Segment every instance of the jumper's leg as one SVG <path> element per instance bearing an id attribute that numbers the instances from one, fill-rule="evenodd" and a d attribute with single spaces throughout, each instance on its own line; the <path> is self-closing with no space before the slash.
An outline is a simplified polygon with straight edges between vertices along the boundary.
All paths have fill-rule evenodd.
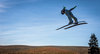
<path id="1" fill-rule="evenodd" d="M 73 22 L 72 18 L 70 17 L 72 16 L 68 16 L 69 21 L 68 25 L 72 24 Z"/>
<path id="2" fill-rule="evenodd" d="M 76 25 L 77 23 L 78 25 L 78 21 L 76 17 L 72 14 L 71 16 L 74 20 Z"/>

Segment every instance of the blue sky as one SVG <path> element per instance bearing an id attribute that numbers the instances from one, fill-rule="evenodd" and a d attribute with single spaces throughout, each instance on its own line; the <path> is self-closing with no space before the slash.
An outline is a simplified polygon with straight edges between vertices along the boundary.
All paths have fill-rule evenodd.
<path id="1" fill-rule="evenodd" d="M 95 33 L 97 38 L 98 38 L 99 42 L 100 42 L 100 24 L 99 25 L 100 21 L 100 8 L 99 3 L 100 1 L 98 0 L 90 1 L 92 0 L 81 0 L 83 1 L 77 0 L 0 0 L 0 45 L 31 45 L 35 46 L 48 45 L 55 45 L 72 46 L 88 46 L 88 44 L 90 37 L 92 33 Z M 66 16 L 61 14 L 60 12 L 64 5 L 68 9 L 69 9 L 75 6 L 76 4 L 77 8 L 72 11 L 74 15 L 78 18 L 79 21 L 85 21 L 89 23 L 87 25 L 83 25 L 74 27 L 67 30 L 63 30 L 63 29 L 58 31 L 56 30 L 57 28 L 62 26 L 68 23 L 68 20 Z"/>

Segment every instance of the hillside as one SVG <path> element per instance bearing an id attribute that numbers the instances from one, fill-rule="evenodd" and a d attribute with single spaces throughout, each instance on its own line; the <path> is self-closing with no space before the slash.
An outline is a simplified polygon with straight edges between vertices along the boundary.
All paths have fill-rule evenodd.
<path id="1" fill-rule="evenodd" d="M 0 54 L 88 54 L 88 47 L 76 46 L 29 46 L 19 45 L 16 45 L 12 46 L 0 46 Z"/>

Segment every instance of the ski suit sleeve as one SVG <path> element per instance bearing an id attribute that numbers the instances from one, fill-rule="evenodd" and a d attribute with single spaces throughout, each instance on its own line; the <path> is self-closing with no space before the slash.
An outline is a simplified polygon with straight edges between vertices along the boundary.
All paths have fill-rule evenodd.
<path id="1" fill-rule="evenodd" d="M 68 11 L 71 11 L 77 7 L 78 6 L 75 6 Z"/>

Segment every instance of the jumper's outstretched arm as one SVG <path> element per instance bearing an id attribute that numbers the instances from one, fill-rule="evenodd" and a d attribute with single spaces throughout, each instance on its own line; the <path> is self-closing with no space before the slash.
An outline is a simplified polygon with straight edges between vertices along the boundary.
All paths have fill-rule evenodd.
<path id="1" fill-rule="evenodd" d="M 77 7 L 78 6 L 75 6 L 68 11 L 71 11 Z"/>

